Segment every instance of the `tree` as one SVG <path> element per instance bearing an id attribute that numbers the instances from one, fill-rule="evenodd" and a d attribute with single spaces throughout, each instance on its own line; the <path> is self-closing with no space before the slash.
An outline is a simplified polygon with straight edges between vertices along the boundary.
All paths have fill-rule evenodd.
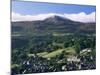
<path id="1" fill-rule="evenodd" d="M 74 47 L 77 53 L 78 54 L 79 54 L 81 49 L 80 40 L 78 39 L 76 39 L 74 43 Z"/>

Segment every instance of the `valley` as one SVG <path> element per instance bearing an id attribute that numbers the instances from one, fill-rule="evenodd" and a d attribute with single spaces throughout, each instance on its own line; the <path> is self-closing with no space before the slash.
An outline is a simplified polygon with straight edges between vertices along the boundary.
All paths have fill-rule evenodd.
<path id="1" fill-rule="evenodd" d="M 44 19 L 46 20 L 38 21 L 30 21 L 12 22 L 11 25 L 11 41 L 12 57 L 11 61 L 12 60 L 11 64 L 12 74 L 20 74 L 35 73 L 52 72 L 67 71 L 80 70 L 84 70 L 95 69 L 96 67 L 96 28 L 96 23 L 85 23 L 77 22 L 61 17 L 56 15 L 56 16 L 51 17 Z"/>

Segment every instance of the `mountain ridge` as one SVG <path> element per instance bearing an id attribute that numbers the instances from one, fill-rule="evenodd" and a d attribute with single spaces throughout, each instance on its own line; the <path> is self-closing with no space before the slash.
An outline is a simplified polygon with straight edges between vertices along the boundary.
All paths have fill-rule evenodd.
<path id="1" fill-rule="evenodd" d="M 38 21 L 43 21 L 50 18 L 54 18 L 57 17 L 62 18 L 68 20 L 73 21 L 75 20 L 69 19 L 69 18 L 62 15 L 57 14 L 53 14 L 53 15 L 48 16 L 45 18 L 41 20 L 36 20 L 24 21 L 11 21 L 14 22 L 25 22 Z M 82 23 L 96 23 L 94 22 L 81 22 Z M 80 22 L 80 21 L 74 21 L 76 22 Z"/>
<path id="2" fill-rule="evenodd" d="M 46 33 L 76 33 L 74 32 L 83 33 L 95 33 L 95 26 L 96 28 L 95 24 L 97 23 L 85 23 L 73 21 L 69 19 L 67 19 L 63 17 L 55 15 L 56 16 L 52 16 L 41 21 L 40 20 L 38 21 L 29 21 L 15 22 L 11 22 L 12 26 L 11 24 L 12 29 L 12 33 L 16 32 L 21 33 L 21 32 L 25 33 L 29 33 L 27 32 L 32 33 L 42 33 L 43 31 L 44 35 Z"/>

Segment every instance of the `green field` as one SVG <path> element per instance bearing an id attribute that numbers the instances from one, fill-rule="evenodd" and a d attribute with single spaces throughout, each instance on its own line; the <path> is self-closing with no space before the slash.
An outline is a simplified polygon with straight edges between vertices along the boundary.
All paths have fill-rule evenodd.
<path id="1" fill-rule="evenodd" d="M 75 55 L 76 53 L 75 49 L 73 47 L 69 47 L 67 48 L 55 50 L 51 52 L 44 52 L 38 53 L 36 54 L 40 57 L 47 58 L 56 58 L 54 57 L 61 55 L 64 51 L 64 53 L 66 56 L 69 55 Z"/>

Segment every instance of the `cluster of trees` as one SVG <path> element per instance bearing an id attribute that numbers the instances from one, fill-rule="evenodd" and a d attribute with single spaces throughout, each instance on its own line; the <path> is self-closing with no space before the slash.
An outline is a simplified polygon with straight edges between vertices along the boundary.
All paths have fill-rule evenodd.
<path id="1" fill-rule="evenodd" d="M 28 73 L 32 73 L 49 72 L 66 71 L 84 69 L 95 69 L 95 52 L 96 54 L 95 49 L 95 36 L 77 36 L 73 35 L 65 36 L 56 36 L 49 35 L 45 36 L 35 36 L 27 38 L 21 37 L 12 38 L 12 60 L 11 58 L 12 64 L 11 62 L 12 68 L 12 74 L 17 74 Z M 63 54 L 53 59 L 49 60 L 45 59 L 41 57 L 38 57 L 36 54 L 42 52 L 50 52 L 60 49 L 66 48 L 68 47 L 74 47 L 75 50 L 79 59 L 82 61 L 78 62 L 68 62 L 67 60 L 63 63 L 58 63 L 56 62 L 61 60 L 62 59 L 66 59 L 63 56 L 65 52 L 61 53 Z M 91 53 L 91 54 L 84 56 L 80 56 L 80 51 L 87 48 L 90 48 L 92 50 Z M 29 55 L 28 54 L 34 54 L 36 55 L 32 57 L 27 56 Z M 81 66 L 81 68 L 79 68 L 77 67 Z M 15 65 L 16 63 L 17 65 L 17 66 Z M 91 64 L 88 64 L 89 63 Z"/>
<path id="2" fill-rule="evenodd" d="M 66 59 L 64 63 L 57 63 L 57 61 L 61 60 L 59 59 L 64 59 L 62 57 L 58 58 L 54 58 L 50 60 L 47 60 L 42 58 L 35 55 L 34 57 L 28 57 L 24 59 L 23 58 L 21 62 L 20 60 L 19 66 L 16 66 L 12 67 L 12 75 L 19 74 L 35 73 L 52 72 L 67 71 L 79 70 L 83 70 L 94 69 L 96 68 L 95 61 L 95 56 L 89 55 L 83 56 L 79 56 L 80 60 L 80 62 L 72 62 L 74 61 L 70 62 L 69 63 Z"/>

